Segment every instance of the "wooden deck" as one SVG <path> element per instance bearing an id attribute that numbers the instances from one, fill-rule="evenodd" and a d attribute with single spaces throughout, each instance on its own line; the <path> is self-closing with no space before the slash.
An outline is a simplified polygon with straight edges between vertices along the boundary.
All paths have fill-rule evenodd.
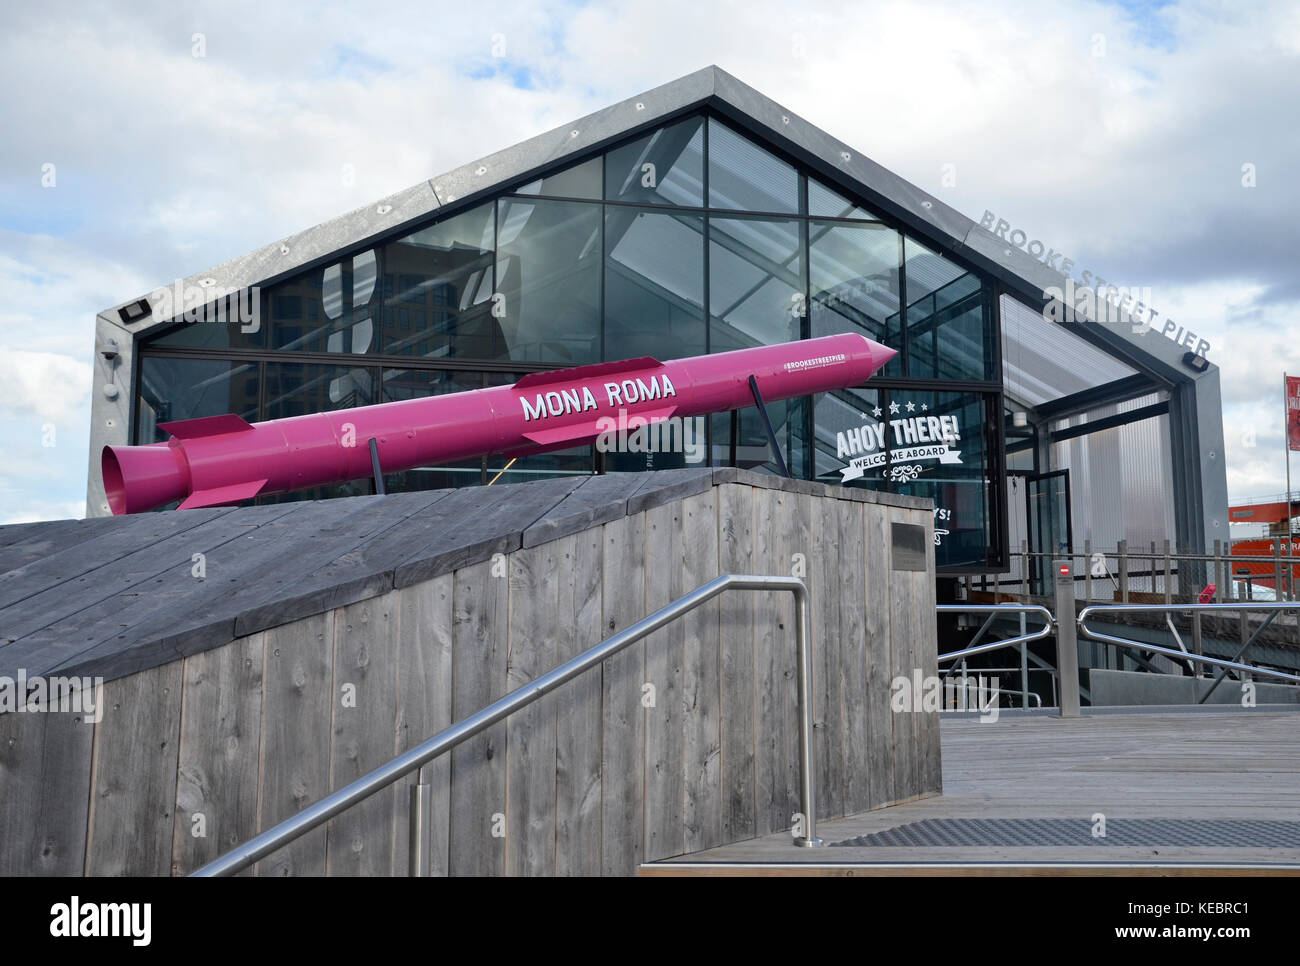
<path id="1" fill-rule="evenodd" d="M 943 795 L 819 824 L 817 833 L 828 844 L 930 818 L 1072 818 L 1089 825 L 1098 812 L 1110 823 L 1118 819 L 1206 819 L 1300 821 L 1300 712 L 1261 708 L 1223 712 L 1175 711 L 1094 714 L 1070 721 L 1042 715 L 1003 716 L 996 723 L 946 716 L 942 723 Z M 794 848 L 787 832 L 641 866 L 641 875 L 692 875 L 819 874 L 823 875 L 972 874 L 1300 874 L 1300 848 L 1119 847 L 1101 844 L 1081 847 L 872 847 Z"/>

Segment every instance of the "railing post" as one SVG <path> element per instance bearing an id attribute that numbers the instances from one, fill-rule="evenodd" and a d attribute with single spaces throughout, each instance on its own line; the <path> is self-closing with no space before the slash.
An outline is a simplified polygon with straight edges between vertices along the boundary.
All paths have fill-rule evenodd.
<path id="1" fill-rule="evenodd" d="M 1079 667 L 1076 630 L 1076 615 L 1072 561 L 1066 557 L 1054 562 L 1054 578 L 1056 602 L 1057 644 L 1057 660 L 1060 691 L 1059 713 L 1062 718 L 1080 717 Z"/>
<path id="2" fill-rule="evenodd" d="M 1022 708 L 1029 708 L 1028 684 L 1027 647 L 1027 642 L 1022 641 L 1020 645 L 1020 659 Z M 1025 611 L 1021 611 L 1019 615 L 1020 634 L 1023 638 L 1027 632 Z"/>
<path id="3" fill-rule="evenodd" d="M 1029 570 L 1030 564 L 1028 552 L 1028 544 L 1027 540 L 1022 540 L 1021 545 L 1021 558 L 1022 586 L 1024 602 L 1028 604 L 1028 598 L 1030 594 L 1030 589 Z"/>
<path id="4" fill-rule="evenodd" d="M 1120 592 L 1121 602 L 1126 604 L 1129 602 L 1128 571 L 1127 540 L 1120 540 L 1117 545 Z"/>
<path id="5" fill-rule="evenodd" d="M 1173 569 L 1169 565 L 1169 541 L 1165 540 L 1165 603 L 1174 603 L 1174 574 Z"/>
<path id="6" fill-rule="evenodd" d="M 1084 542 L 1085 566 L 1085 600 L 1090 603 L 1092 600 L 1092 559 L 1091 540 L 1087 538 Z"/>
<path id="7" fill-rule="evenodd" d="M 425 790 L 427 786 L 416 781 L 410 786 L 409 801 L 408 832 L 408 876 L 413 877 L 422 877 L 426 875 L 424 867 L 424 830 Z"/>
<path id="8" fill-rule="evenodd" d="M 811 627 L 807 591 L 795 593 L 798 708 L 801 798 L 805 833 L 804 837 L 795 837 L 795 844 L 804 847 L 822 846 L 823 842 L 816 835 L 816 813 L 813 762 Z"/>

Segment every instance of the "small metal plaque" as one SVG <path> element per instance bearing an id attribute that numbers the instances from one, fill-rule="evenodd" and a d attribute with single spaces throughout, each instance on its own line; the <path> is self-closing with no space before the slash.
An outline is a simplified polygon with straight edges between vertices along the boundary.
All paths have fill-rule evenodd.
<path id="1" fill-rule="evenodd" d="M 891 522 L 892 569 L 896 571 L 926 571 L 925 527 L 919 525 Z"/>

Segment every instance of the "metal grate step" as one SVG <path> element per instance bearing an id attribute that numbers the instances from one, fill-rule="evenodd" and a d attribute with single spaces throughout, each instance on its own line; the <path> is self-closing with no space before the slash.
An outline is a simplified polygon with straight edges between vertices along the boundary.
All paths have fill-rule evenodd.
<path id="1" fill-rule="evenodd" d="M 1018 818 L 1014 819 L 928 819 L 830 844 L 834 846 L 902 847 L 1055 847 L 1088 846 L 1141 847 L 1300 848 L 1300 822 L 1290 821 L 1142 819 L 1115 819 L 1105 822 L 1104 836 L 1094 834 L 1094 823 L 1087 819 L 1050 819 Z"/>

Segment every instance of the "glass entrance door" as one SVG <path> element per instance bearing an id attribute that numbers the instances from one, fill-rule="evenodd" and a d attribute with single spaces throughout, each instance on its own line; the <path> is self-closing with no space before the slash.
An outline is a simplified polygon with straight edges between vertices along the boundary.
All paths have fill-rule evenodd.
<path id="1" fill-rule="evenodd" d="M 1026 477 L 1027 520 L 1029 551 L 1047 555 L 1032 558 L 1034 562 L 1030 569 L 1032 583 L 1031 592 L 1037 594 L 1049 594 L 1052 586 L 1051 554 L 1068 553 L 1072 548 L 1072 538 L 1070 512 L 1069 470 L 1060 470 Z"/>

